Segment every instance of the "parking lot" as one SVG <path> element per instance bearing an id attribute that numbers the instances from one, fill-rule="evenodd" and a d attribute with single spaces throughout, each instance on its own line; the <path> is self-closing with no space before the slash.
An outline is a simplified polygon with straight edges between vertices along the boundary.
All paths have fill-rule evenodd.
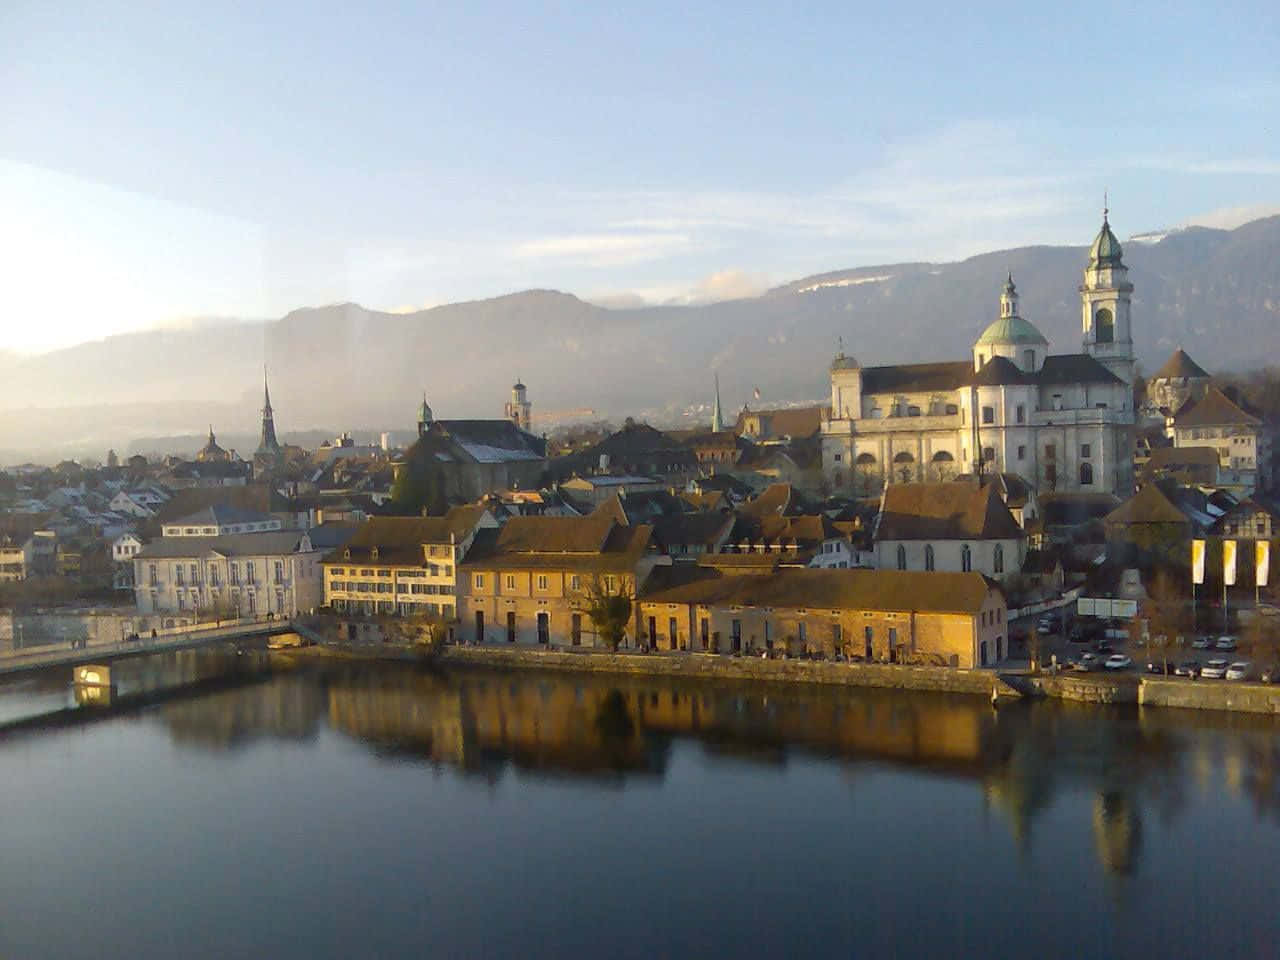
<path id="1" fill-rule="evenodd" d="M 1069 606 L 1047 620 L 1048 632 L 1043 629 L 1040 614 L 1022 618 L 1012 623 L 1011 634 L 1027 638 L 1022 645 L 1015 643 L 1014 654 L 1029 658 L 1033 647 L 1033 633 L 1039 642 L 1041 668 L 1048 668 L 1056 655 L 1058 665 L 1065 670 L 1075 670 L 1084 658 L 1091 672 L 1135 673 L 1146 672 L 1150 663 L 1162 672 L 1166 656 L 1170 673 L 1181 665 L 1184 669 L 1179 675 L 1199 675 L 1210 661 L 1225 661 L 1227 666 L 1240 661 L 1249 663 L 1248 676 L 1238 679 L 1280 681 L 1275 665 L 1269 662 L 1260 662 L 1241 637 L 1233 637 L 1235 649 L 1221 649 L 1215 644 L 1222 634 L 1218 631 L 1185 636 L 1181 645 L 1176 642 L 1165 651 L 1159 644 L 1146 645 L 1139 639 L 1130 639 L 1127 621 L 1102 621 L 1096 618 L 1077 616 Z M 1131 659 L 1129 666 L 1107 671 L 1103 664 L 1114 653 Z"/>

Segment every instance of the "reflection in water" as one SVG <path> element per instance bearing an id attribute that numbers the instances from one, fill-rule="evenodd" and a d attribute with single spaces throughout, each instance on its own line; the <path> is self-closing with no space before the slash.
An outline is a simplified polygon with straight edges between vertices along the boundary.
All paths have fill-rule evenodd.
<path id="1" fill-rule="evenodd" d="M 696 742 L 705 758 L 779 769 L 799 754 L 838 759 L 841 763 L 898 766 L 977 785 L 990 808 L 999 811 L 1024 855 L 1034 847 L 1035 823 L 1060 795 L 1091 799 L 1081 815 L 1091 823 L 1097 857 L 1107 872 L 1124 877 L 1139 870 L 1144 810 L 1168 826 L 1186 808 L 1188 782 L 1212 780 L 1251 800 L 1257 812 L 1280 820 L 1280 751 L 1272 718 L 1222 718 L 1055 703 L 1015 704 L 997 711 L 975 698 L 876 690 L 774 688 L 633 678 L 469 671 L 443 673 L 404 664 L 309 664 L 279 673 L 279 662 L 263 655 L 187 654 L 140 661 L 117 672 L 121 689 L 132 695 L 188 683 L 199 695 L 159 702 L 157 714 L 177 740 L 207 748 L 235 748 L 267 737 L 312 741 L 324 726 L 364 743 L 379 755 L 423 760 L 494 780 L 508 767 L 541 775 L 613 781 L 666 776 L 674 741 Z M 1233 737 L 1210 742 L 1196 735 L 1207 724 L 1229 724 Z M 94 714 L 111 715 L 113 707 L 99 707 Z"/>

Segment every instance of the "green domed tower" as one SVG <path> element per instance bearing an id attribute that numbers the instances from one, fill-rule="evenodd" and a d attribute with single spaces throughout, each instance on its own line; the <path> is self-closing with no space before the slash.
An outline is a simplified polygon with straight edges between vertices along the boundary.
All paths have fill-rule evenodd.
<path id="1" fill-rule="evenodd" d="M 997 356 L 1006 357 L 1025 373 L 1035 373 L 1043 363 L 1048 347 L 1048 341 L 1035 325 L 1024 319 L 1018 314 L 1018 296 L 1011 272 L 1002 291 L 1000 302 L 1000 316 L 987 326 L 974 344 L 973 355 L 975 372 L 980 371 L 985 364 Z"/>

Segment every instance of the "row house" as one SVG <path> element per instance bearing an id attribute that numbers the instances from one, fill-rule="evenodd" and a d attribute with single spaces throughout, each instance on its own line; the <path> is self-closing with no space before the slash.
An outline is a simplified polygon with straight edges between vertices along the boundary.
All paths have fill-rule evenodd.
<path id="1" fill-rule="evenodd" d="M 705 567 L 673 567 L 654 576 L 653 585 L 637 602 L 641 630 L 656 649 L 739 655 L 774 653 L 972 668 L 994 664 L 1008 656 L 1008 628 L 1006 599 L 995 581 L 976 573 L 928 573 L 911 571 L 780 568 L 765 574 L 741 573 Z"/>
<path id="2" fill-rule="evenodd" d="M 478 643 L 503 642 L 519 645 L 597 646 L 601 644 L 589 615 L 590 595 L 596 589 L 608 594 L 634 597 L 656 565 L 671 562 L 657 552 L 650 525 L 623 526 L 604 513 L 581 517 L 513 517 L 501 530 L 483 532 L 463 564 L 461 607 L 464 635 Z M 633 619 L 623 644 L 629 646 L 638 633 Z"/>
<path id="3" fill-rule="evenodd" d="M 372 517 L 360 524 L 348 541 L 323 559 L 325 603 L 337 612 L 368 615 L 437 616 L 450 623 L 458 617 L 459 566 L 481 530 L 496 528 L 497 523 L 490 511 L 480 504 L 455 507 L 442 517 Z"/>

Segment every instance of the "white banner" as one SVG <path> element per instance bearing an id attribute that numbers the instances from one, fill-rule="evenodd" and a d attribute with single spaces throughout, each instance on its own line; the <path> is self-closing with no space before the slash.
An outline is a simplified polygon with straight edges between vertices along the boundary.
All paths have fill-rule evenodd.
<path id="1" fill-rule="evenodd" d="M 1191 547 L 1192 580 L 1194 585 L 1203 585 L 1205 576 L 1205 541 L 1201 539 L 1192 540 Z"/>
<path id="2" fill-rule="evenodd" d="M 1262 587 L 1268 585 L 1269 570 L 1270 544 L 1269 540 L 1257 540 L 1255 547 L 1255 582 L 1257 586 Z"/>
<path id="3" fill-rule="evenodd" d="M 1223 540 L 1223 568 L 1224 584 L 1228 586 L 1235 585 L 1237 569 L 1237 540 Z"/>

